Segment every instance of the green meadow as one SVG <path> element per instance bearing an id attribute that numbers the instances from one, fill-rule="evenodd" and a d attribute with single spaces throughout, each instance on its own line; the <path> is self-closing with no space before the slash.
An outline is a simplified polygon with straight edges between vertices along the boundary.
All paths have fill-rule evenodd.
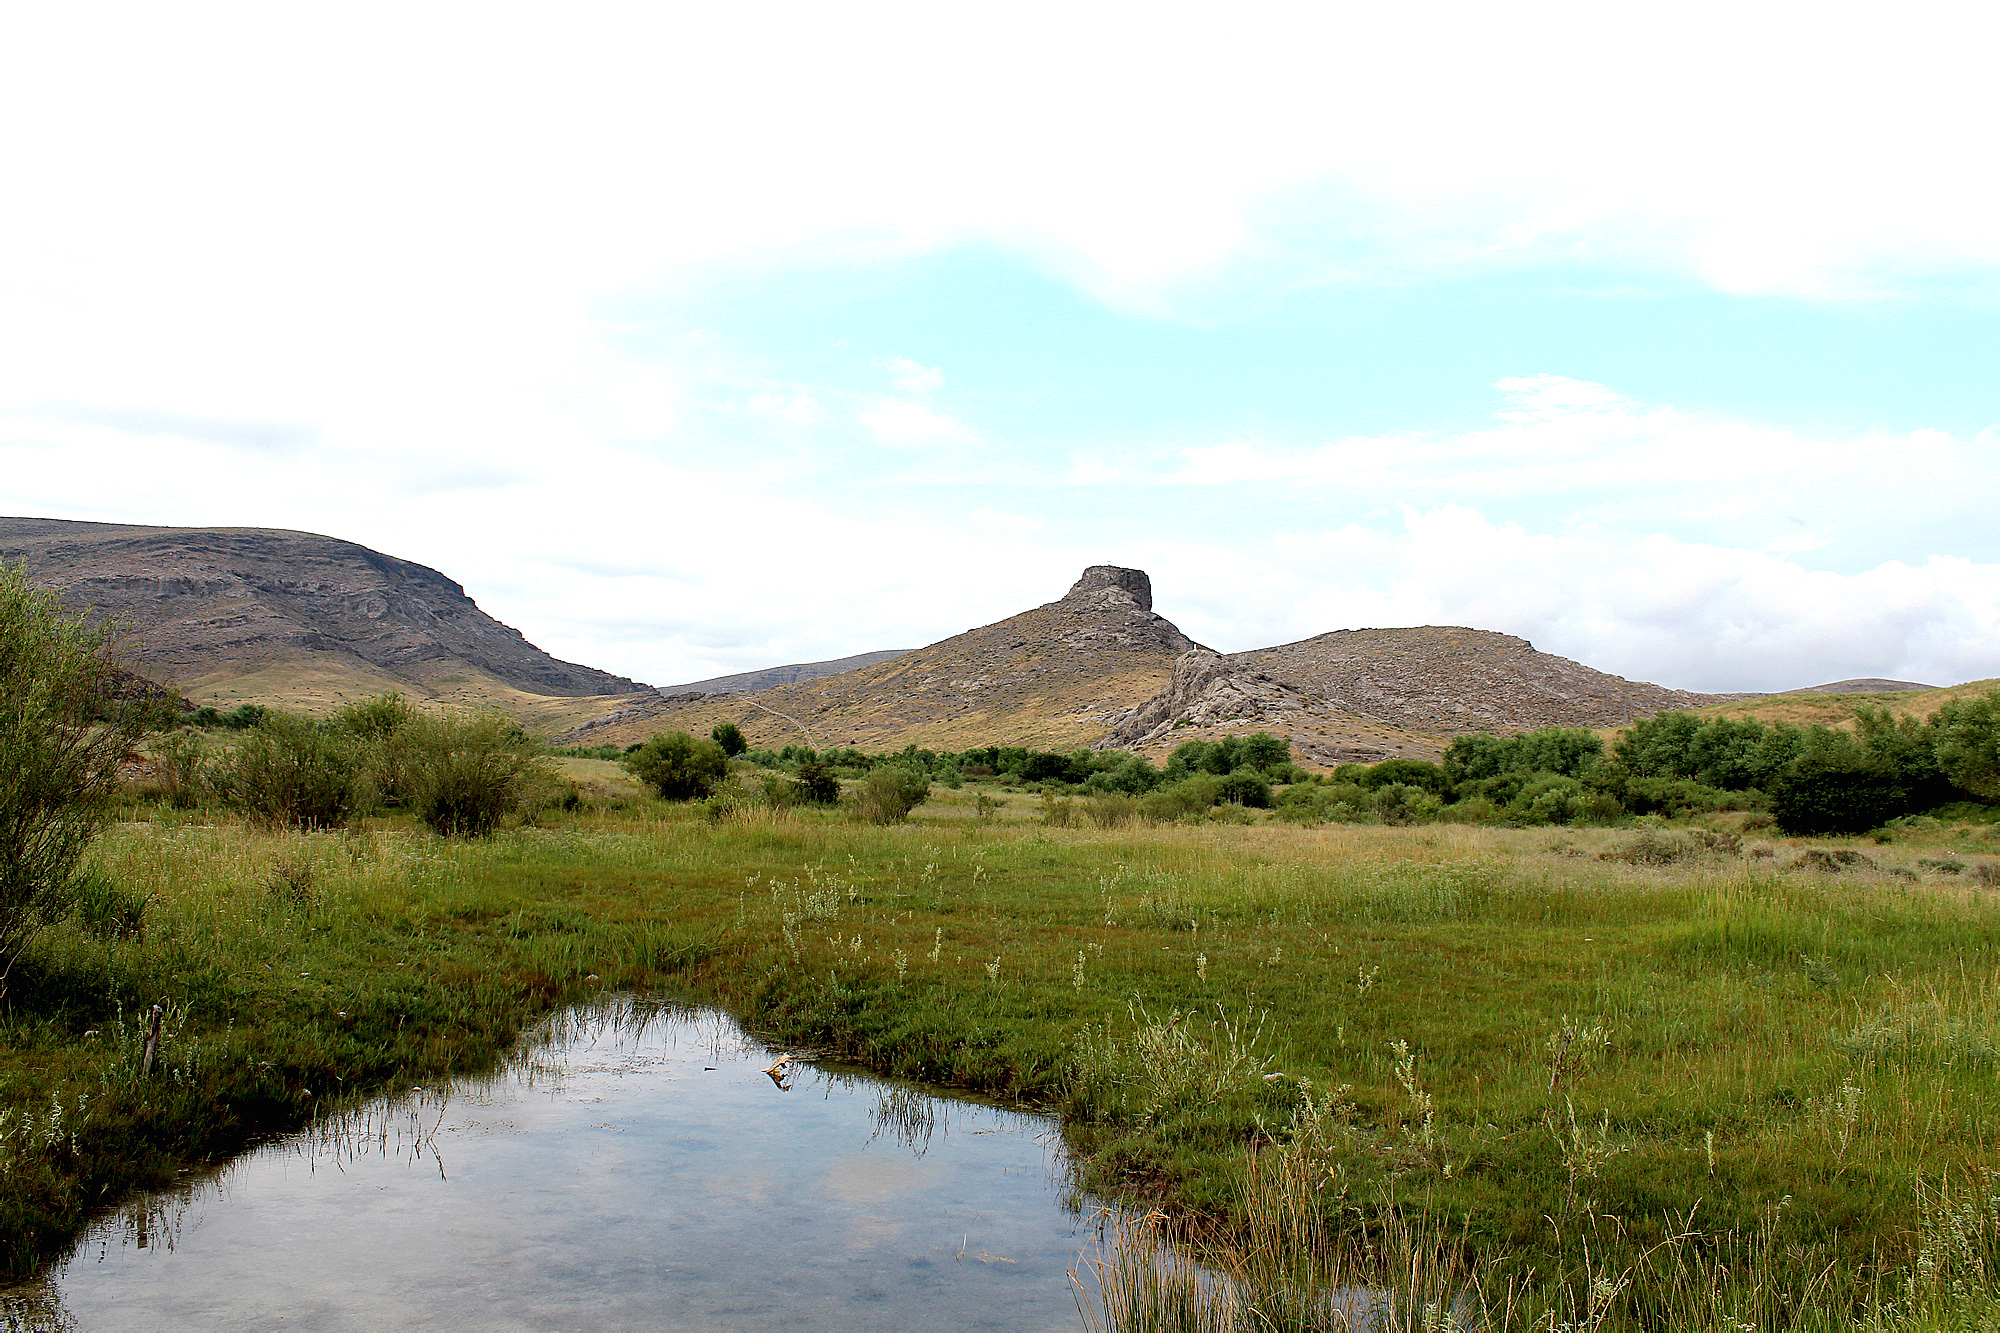
<path id="1" fill-rule="evenodd" d="M 1326 1293 L 1357 1283 L 1394 1286 L 1416 1319 L 1545 1327 L 1774 1328 L 1980 1316 L 2000 1258 L 2000 942 L 1993 825 L 1935 823 L 1876 839 L 1793 840 L 1740 832 L 1729 816 L 1603 829 L 1204 823 L 1099 829 L 1044 824 L 1039 802 L 941 791 L 907 823 L 871 827 L 832 811 L 679 807 L 607 796 L 484 840 L 442 840 L 408 820 L 371 818 L 332 832 L 270 831 L 217 814 L 135 804 L 92 853 L 106 886 L 18 963 L 0 1036 L 0 1235 L 11 1271 L 26 1272 L 122 1195 L 365 1096 L 491 1063 L 540 1012 L 603 988 L 630 988 L 716 1002 L 800 1051 L 1015 1099 L 1061 1116 L 1081 1189 L 1146 1220 L 1102 1258 L 1107 1328 L 1330 1328 Z M 154 1003 L 164 1010 L 155 1067 L 141 1068 Z"/>

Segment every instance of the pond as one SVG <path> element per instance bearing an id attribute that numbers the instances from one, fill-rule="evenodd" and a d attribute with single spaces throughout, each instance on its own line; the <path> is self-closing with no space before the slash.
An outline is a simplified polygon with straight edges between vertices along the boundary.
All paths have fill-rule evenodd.
<path id="1" fill-rule="evenodd" d="M 617 999 L 558 1018 L 498 1074 L 375 1102 L 254 1150 L 172 1191 L 144 1197 L 99 1222 L 39 1283 L 7 1294 L 5 1323 L 28 1328 L 141 1329 L 916 1329 L 1076 1330 L 1082 1324 L 1070 1275 L 1096 1248 L 1094 1221 L 1073 1207 L 1059 1135 L 1051 1119 L 796 1060 L 772 1070 L 778 1056 L 720 1012 Z"/>

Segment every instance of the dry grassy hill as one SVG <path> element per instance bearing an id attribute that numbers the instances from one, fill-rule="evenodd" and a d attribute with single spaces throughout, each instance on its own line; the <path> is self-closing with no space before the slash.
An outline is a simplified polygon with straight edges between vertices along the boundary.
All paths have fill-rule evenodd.
<path id="1" fill-rule="evenodd" d="M 1312 763 L 1371 762 L 1392 757 L 1434 758 L 1455 734 L 1476 731 L 1506 733 L 1552 726 L 1618 726 L 1640 717 L 1712 703 L 1716 698 L 1623 679 L 1535 650 L 1527 641 L 1508 635 L 1459 627 L 1340 630 L 1299 642 L 1230 655 L 1194 654 L 1177 666 L 1173 686 L 1116 726 L 1109 742 L 1149 752 L 1197 739 L 1261 728 L 1289 736 L 1299 756 Z"/>
<path id="2" fill-rule="evenodd" d="M 434 570 L 337 539 L 300 532 L 241 528 L 174 528 L 0 517 L 0 561 L 24 566 L 36 582 L 58 590 L 67 604 L 111 617 L 129 627 L 139 668 L 197 701 L 225 705 L 249 701 L 317 712 L 393 688 L 420 700 L 460 705 L 497 704 L 534 723 L 553 728 L 575 725 L 648 688 L 629 679 L 555 659 L 479 609 L 458 584 Z"/>
<path id="3" fill-rule="evenodd" d="M 704 734 L 720 721 L 735 722 L 756 746 L 780 746 L 805 739 L 814 746 L 851 745 L 871 750 L 902 748 L 906 744 L 954 750 L 992 743 L 1067 749 L 1089 745 L 1104 737 L 1113 722 L 1166 685 L 1176 656 L 1196 646 L 1171 623 L 1153 612 L 1150 580 L 1140 571 L 1100 565 L 1087 570 L 1063 598 L 1004 620 L 858 670 L 749 694 L 678 696 L 633 706 L 567 738 L 582 743 L 628 743 L 669 727 Z"/>
<path id="4" fill-rule="evenodd" d="M 1977 697 L 2000 688 L 2000 677 L 1950 686 L 1888 691 L 1868 690 L 1849 693 L 1829 693 L 1818 687 L 1794 692 L 1730 700 L 1699 708 L 1698 712 L 1705 716 L 1753 719 L 1767 723 L 1851 725 L 1855 706 L 1885 707 L 1894 715 L 1924 717 L 1949 700 Z"/>

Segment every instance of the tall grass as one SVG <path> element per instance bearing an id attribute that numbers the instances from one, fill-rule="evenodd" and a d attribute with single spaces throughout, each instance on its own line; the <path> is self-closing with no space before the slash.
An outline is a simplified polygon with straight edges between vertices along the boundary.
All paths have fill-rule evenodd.
<path id="1" fill-rule="evenodd" d="M 1799 866 L 1801 847 L 1653 829 L 1674 855 L 1635 854 L 1635 831 L 1426 827 L 986 823 L 960 807 L 923 807 L 909 824 L 867 825 L 828 811 L 710 813 L 648 804 L 624 812 L 586 809 L 470 844 L 379 820 L 348 832 L 282 832 L 155 811 L 106 839 L 95 867 L 120 898 L 52 933 L 29 960 L 36 984 L 0 1019 L 0 1105 L 15 1116 L 0 1205 L 15 1264 L 71 1235 L 90 1197 L 169 1176 L 174 1165 L 357 1094 L 489 1060 L 539 1011 L 612 983 L 664 985 L 721 1002 L 775 1036 L 912 1078 L 958 1083 L 1060 1110 L 1081 1186 L 1151 1229 L 1108 1245 L 1085 1281 L 1103 1327 L 1315 1328 L 1362 1318 L 1361 1292 L 1404 1326 L 1786 1328 L 1975 1318 L 1994 1290 L 1996 1067 L 2000 1067 L 2000 921 L 1978 876 L 1929 871 L 1919 856 L 1989 864 L 1991 851 L 1949 829 L 1868 851 L 1869 864 L 1831 874 Z M 156 1001 L 171 1015 L 164 1078 L 132 1075 L 131 1024 Z"/>

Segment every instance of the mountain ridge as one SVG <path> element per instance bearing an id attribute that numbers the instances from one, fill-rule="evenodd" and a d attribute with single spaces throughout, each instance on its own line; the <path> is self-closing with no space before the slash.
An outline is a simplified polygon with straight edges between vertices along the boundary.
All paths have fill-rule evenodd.
<path id="1" fill-rule="evenodd" d="M 10 517 L 0 518 L 0 560 L 24 567 L 33 581 L 56 590 L 67 605 L 112 618 L 129 629 L 140 668 L 201 702 L 311 700 L 314 705 L 394 688 L 451 703 L 497 702 L 521 711 L 565 715 L 596 710 L 583 700 L 645 692 L 644 683 L 550 656 L 513 629 L 483 612 L 458 583 L 434 569 L 339 538 L 292 530 L 226 527 L 192 528 Z"/>

